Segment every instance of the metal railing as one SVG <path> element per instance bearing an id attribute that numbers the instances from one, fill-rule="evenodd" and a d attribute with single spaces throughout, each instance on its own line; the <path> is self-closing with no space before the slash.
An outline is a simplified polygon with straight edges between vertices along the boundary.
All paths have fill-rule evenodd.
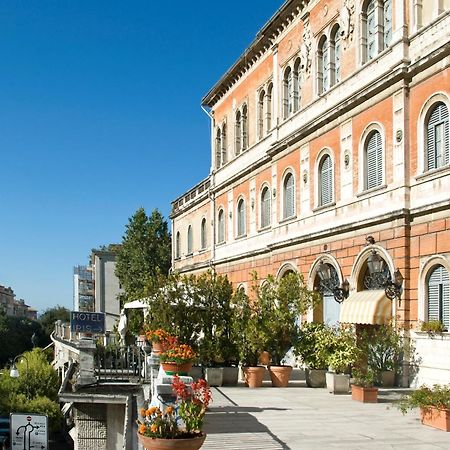
<path id="1" fill-rule="evenodd" d="M 133 382 L 138 383 L 147 380 L 146 355 L 142 348 L 135 346 L 126 346 L 122 347 L 116 346 L 108 346 L 106 347 L 98 347 L 95 352 L 94 365 L 95 374 L 99 382 Z"/>

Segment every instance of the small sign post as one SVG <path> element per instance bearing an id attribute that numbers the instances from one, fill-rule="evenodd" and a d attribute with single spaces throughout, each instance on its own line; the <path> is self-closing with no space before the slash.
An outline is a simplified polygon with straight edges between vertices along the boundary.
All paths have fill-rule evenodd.
<path id="1" fill-rule="evenodd" d="M 32 413 L 28 414 L 24 413 L 10 413 L 11 446 L 11 450 L 48 450 L 48 417 L 45 415 L 41 415 Z"/>
<path id="2" fill-rule="evenodd" d="M 105 331 L 105 313 L 89 312 L 85 312 L 71 311 L 71 331 L 75 333 L 103 334 Z"/>

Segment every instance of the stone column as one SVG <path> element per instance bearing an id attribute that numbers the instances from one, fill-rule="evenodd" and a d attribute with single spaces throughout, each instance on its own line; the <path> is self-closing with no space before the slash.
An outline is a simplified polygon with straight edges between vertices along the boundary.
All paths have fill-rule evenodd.
<path id="1" fill-rule="evenodd" d="M 95 383 L 96 379 L 94 369 L 94 354 L 96 347 L 94 341 L 90 339 L 80 340 L 77 345 L 79 352 L 79 370 L 77 380 L 77 385 L 79 387 Z"/>

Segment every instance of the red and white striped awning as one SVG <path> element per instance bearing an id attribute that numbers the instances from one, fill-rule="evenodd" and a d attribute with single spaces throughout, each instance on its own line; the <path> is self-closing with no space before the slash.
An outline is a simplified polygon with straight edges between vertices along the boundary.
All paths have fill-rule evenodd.
<path id="1" fill-rule="evenodd" d="M 351 295 L 342 303 L 340 311 L 340 323 L 366 324 L 387 324 L 390 320 L 392 316 L 392 301 L 387 298 L 384 290 L 366 290 L 357 292 Z"/>

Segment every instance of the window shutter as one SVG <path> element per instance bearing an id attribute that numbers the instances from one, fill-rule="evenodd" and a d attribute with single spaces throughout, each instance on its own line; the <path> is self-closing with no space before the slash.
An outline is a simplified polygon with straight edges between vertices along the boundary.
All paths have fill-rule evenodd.
<path id="1" fill-rule="evenodd" d="M 225 239 L 224 214 L 223 210 L 220 210 L 218 216 L 218 242 L 220 243 L 224 242 Z"/>
<path id="2" fill-rule="evenodd" d="M 377 52 L 376 45 L 376 26 L 375 19 L 376 21 L 375 12 L 375 4 L 374 0 L 372 0 L 367 7 L 367 60 L 373 59 Z"/>
<path id="3" fill-rule="evenodd" d="M 283 116 L 285 119 L 289 117 L 289 88 L 288 79 L 289 75 L 286 71 L 285 76 L 283 82 Z"/>
<path id="4" fill-rule="evenodd" d="M 384 48 L 387 48 L 390 44 L 392 40 L 392 0 L 385 0 L 384 6 L 383 9 L 383 21 L 384 29 L 383 38 Z"/>
<path id="5" fill-rule="evenodd" d="M 266 98 L 267 105 L 266 108 L 266 131 L 268 134 L 272 127 L 272 85 L 269 85 L 269 86 Z"/>
<path id="6" fill-rule="evenodd" d="M 331 157 L 327 155 L 324 158 L 321 165 L 321 169 L 320 178 L 321 182 L 320 189 L 321 189 L 320 194 L 320 205 L 325 205 L 332 202 L 333 195 L 332 176 L 332 164 Z"/>
<path id="7" fill-rule="evenodd" d="M 440 167 L 449 163 L 449 114 L 447 106 L 443 103 L 439 103 L 434 108 L 428 120 L 426 133 L 427 133 L 426 147 L 427 157 L 427 170 L 431 170 Z"/>
<path id="8" fill-rule="evenodd" d="M 201 225 L 201 248 L 204 249 L 206 248 L 206 219 L 203 219 Z"/>
<path id="9" fill-rule="evenodd" d="M 176 236 L 176 258 L 180 258 L 181 256 L 181 244 L 180 233 L 178 232 Z"/>
<path id="10" fill-rule="evenodd" d="M 263 191 L 261 198 L 261 226 L 262 228 L 266 227 L 270 225 L 270 192 L 268 188 L 266 187 Z"/>
<path id="11" fill-rule="evenodd" d="M 295 188 L 294 184 L 294 180 L 292 174 L 288 174 L 285 180 L 284 187 L 284 218 L 288 218 L 294 215 L 294 188 Z"/>
<path id="12" fill-rule="evenodd" d="M 370 189 L 374 187 L 382 185 L 382 146 L 381 135 L 378 131 L 374 131 L 371 135 L 367 143 L 366 150 L 366 189 Z"/>
<path id="13" fill-rule="evenodd" d="M 238 207 L 237 230 L 237 235 L 242 237 L 245 233 L 245 204 L 243 200 L 242 200 L 238 203 Z"/>
<path id="14" fill-rule="evenodd" d="M 222 165 L 226 164 L 227 162 L 227 132 L 225 124 L 222 130 Z"/>
<path id="15" fill-rule="evenodd" d="M 450 326 L 450 290 L 449 275 L 447 270 L 443 266 L 439 265 L 432 272 L 428 280 L 428 320 L 441 320 L 448 330 Z"/>
<path id="16" fill-rule="evenodd" d="M 192 253 L 192 228 L 190 225 L 188 229 L 188 234 L 187 238 L 188 244 L 187 253 L 190 254 Z"/>
<path id="17" fill-rule="evenodd" d="M 241 151 L 241 116 L 239 112 L 236 114 L 235 125 L 235 149 L 236 155 L 239 155 Z"/>
<path id="18" fill-rule="evenodd" d="M 242 134 L 241 147 L 242 151 L 245 151 L 248 147 L 248 128 L 247 111 L 247 107 L 245 106 L 243 107 L 242 120 L 241 128 L 242 130 Z"/>

